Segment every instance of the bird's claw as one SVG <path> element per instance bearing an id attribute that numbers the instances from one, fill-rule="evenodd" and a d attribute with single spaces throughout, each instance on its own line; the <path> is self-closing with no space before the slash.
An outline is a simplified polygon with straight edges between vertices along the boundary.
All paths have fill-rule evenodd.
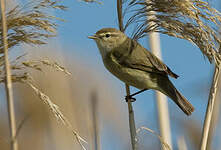
<path id="1" fill-rule="evenodd" d="M 133 98 L 130 94 L 129 96 L 125 96 L 126 103 L 127 102 L 130 100 L 130 102 L 135 102 L 136 100 L 136 98 Z"/>

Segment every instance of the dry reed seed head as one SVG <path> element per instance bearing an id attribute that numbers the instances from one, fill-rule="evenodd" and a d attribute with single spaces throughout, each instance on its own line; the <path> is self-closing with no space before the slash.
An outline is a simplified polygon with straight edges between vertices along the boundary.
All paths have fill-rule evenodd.
<path id="1" fill-rule="evenodd" d="M 141 132 L 142 130 L 147 131 L 150 133 L 151 133 L 159 139 L 162 144 L 165 148 L 165 149 L 170 150 L 172 149 L 170 148 L 169 144 L 166 143 L 162 136 L 161 136 L 153 130 L 149 128 L 145 127 L 141 127 L 139 128 L 138 128 L 136 132 L 137 134 Z"/>
<path id="2" fill-rule="evenodd" d="M 63 9 L 67 8 L 62 5 L 57 5 L 59 1 L 55 0 L 55 1 L 48 0 L 38 1 L 34 0 L 22 6 L 17 6 L 13 9 L 7 13 L 8 39 L 8 43 L 9 49 L 16 45 L 23 43 L 38 45 L 46 43 L 45 39 L 50 38 L 48 37 L 53 37 L 56 29 L 56 25 L 53 21 L 58 18 L 54 16 L 49 15 L 48 10 L 51 8 L 56 9 L 60 9 L 65 10 Z M 82 148 L 85 149 L 82 142 L 85 142 L 76 131 L 75 132 L 69 122 L 59 109 L 58 106 L 53 103 L 47 95 L 46 95 L 33 85 L 31 76 L 26 72 L 21 72 L 18 74 L 12 74 L 12 82 L 19 82 L 28 84 L 35 92 L 39 97 L 50 109 L 58 120 L 62 122 L 62 124 L 66 126 L 77 139 Z M 33 68 L 37 70 L 42 70 L 38 63 L 56 68 L 56 70 L 62 71 L 66 73 L 66 74 L 70 74 L 66 69 L 55 62 L 51 63 L 50 61 L 43 60 L 36 62 L 24 62 L 19 65 L 12 65 L 12 70 L 18 70 L 23 69 L 26 67 Z M 0 82 L 5 82 L 5 76 L 0 77 Z M 0 43 L 0 53 L 2 53 L 3 45 L 4 44 Z"/>
<path id="3" fill-rule="evenodd" d="M 220 64 L 221 58 L 219 51 L 220 36 L 219 27 L 221 24 L 221 13 L 215 9 L 210 7 L 210 5 L 206 2 L 198 0 L 199 1 L 191 0 L 136 0 L 131 0 L 126 9 L 128 11 L 135 12 L 126 23 L 125 28 L 126 28 L 131 24 L 135 24 L 137 27 L 132 37 L 136 40 L 145 36 L 150 32 L 154 31 L 158 32 L 179 38 L 188 40 L 198 46 L 204 55 L 206 55 L 210 62 L 214 62 L 217 66 Z M 147 22 L 147 17 L 149 19 Z"/>
<path id="4" fill-rule="evenodd" d="M 12 81 L 13 82 L 25 83 L 27 81 L 31 81 L 32 79 L 30 75 L 26 72 L 25 73 L 13 74 L 11 75 Z M 0 76 L 0 83 L 4 83 L 5 81 L 5 77 L 4 76 Z"/>
<path id="5" fill-rule="evenodd" d="M 43 72 L 43 68 L 44 66 L 51 67 L 51 68 L 64 73 L 68 75 L 71 75 L 71 73 L 64 67 L 56 62 L 52 61 L 51 61 L 48 59 L 42 59 L 36 60 L 24 61 L 23 58 L 28 54 L 24 54 L 17 57 L 13 60 L 11 62 L 11 69 L 13 74 L 12 76 L 12 80 L 15 82 L 17 82 L 22 79 L 30 79 L 31 82 L 32 80 L 31 76 L 27 73 L 27 69 L 31 68 L 32 69 Z M 4 79 L 5 72 L 3 64 L 4 64 L 4 58 L 2 55 L 0 58 L 0 77 L 2 82 Z"/>
<path id="6" fill-rule="evenodd" d="M 57 0 L 51 1 L 53 0 L 33 0 L 29 2 L 23 5 L 18 5 L 7 13 L 8 38 L 8 47 L 11 48 L 17 45 L 24 43 L 28 44 L 39 45 L 47 43 L 45 39 L 56 36 L 56 25 L 55 20 L 62 20 L 54 16 L 50 15 L 49 10 L 52 9 L 59 9 L 64 10 L 67 8 L 59 3 L 61 2 Z M 0 53 L 3 53 L 3 45 L 0 41 Z M 0 34 L 1 32 L 3 30 L 0 30 Z"/>
<path id="7" fill-rule="evenodd" d="M 34 45 L 37 45 L 46 44 L 48 38 L 56 36 L 55 34 L 56 28 L 55 20 L 59 20 L 60 19 L 55 17 L 49 14 L 49 9 L 60 9 L 64 10 L 65 6 L 59 5 L 59 1 L 57 0 L 51 1 L 53 0 L 34 0 L 22 5 L 18 5 L 9 11 L 7 12 L 8 40 L 8 45 L 9 49 L 15 46 L 19 45 L 23 43 Z M 18 70 L 25 70 L 25 66 L 27 69 L 27 67 L 32 68 L 37 70 L 41 70 L 41 66 L 38 65 L 40 64 L 35 64 L 28 62 L 23 62 L 25 63 L 21 63 L 18 65 L 12 64 L 12 67 L 13 71 Z M 49 65 L 53 66 L 57 70 L 65 72 L 66 74 L 70 74 L 69 73 L 65 68 L 54 62 Z M 3 52 L 3 44 L 0 36 L 0 54 L 4 53 Z M 4 57 L 2 56 L 1 55 L 0 62 L 0 68 L 4 64 L 4 60 L 3 62 Z M 46 65 L 47 64 L 42 62 L 41 64 L 42 64 Z M 2 67 L 1 70 L 5 70 Z M 2 29 L 1 31 L 0 29 L 0 35 L 1 33 Z"/>
<path id="8" fill-rule="evenodd" d="M 56 70 L 57 71 L 63 72 L 68 75 L 72 75 L 71 74 L 67 69 L 56 62 L 51 62 L 50 60 L 46 59 L 42 59 L 40 60 L 25 61 L 21 63 L 26 67 L 34 69 L 39 71 L 43 71 L 42 68 L 43 66 L 42 65 L 50 67 Z"/>
<path id="9" fill-rule="evenodd" d="M 58 71 L 64 72 L 65 74 L 70 75 L 72 74 L 67 70 L 67 69 L 56 62 L 50 62 L 49 60 L 45 59 L 46 60 L 41 60 L 41 62 L 44 66 L 45 65 L 49 66 L 57 70 Z"/>
<path id="10" fill-rule="evenodd" d="M 23 57 L 27 55 L 25 54 L 24 54 L 17 57 L 12 61 L 11 61 L 12 79 L 13 82 L 19 82 L 23 83 L 28 81 L 30 82 L 34 81 L 33 80 L 31 76 L 27 71 L 28 68 L 35 69 L 33 70 L 43 71 L 43 67 L 46 66 L 51 67 L 51 68 L 64 73 L 68 75 L 72 75 L 71 74 L 67 69 L 56 62 L 52 62 L 47 59 L 37 60 L 27 61 L 23 61 Z M 0 84 L 1 83 L 5 81 L 5 70 L 2 68 L 5 66 L 1 65 L 5 62 L 3 61 L 1 61 L 4 57 L 2 55 L 0 58 Z"/>
<path id="11" fill-rule="evenodd" d="M 84 143 L 88 143 L 74 130 L 73 129 L 73 128 L 70 122 L 69 121 L 63 114 L 57 105 L 52 102 L 48 96 L 41 91 L 29 81 L 25 80 L 26 85 L 27 84 L 33 89 L 40 99 L 41 100 L 46 104 L 54 115 L 56 117 L 57 121 L 61 122 L 63 125 L 67 127 L 76 138 L 78 142 L 83 150 L 87 150 L 86 149 L 83 144 Z"/>

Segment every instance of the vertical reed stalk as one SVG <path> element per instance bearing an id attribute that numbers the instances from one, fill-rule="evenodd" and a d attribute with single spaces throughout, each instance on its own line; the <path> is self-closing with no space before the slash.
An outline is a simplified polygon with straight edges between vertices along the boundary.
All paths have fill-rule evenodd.
<path id="1" fill-rule="evenodd" d="M 120 31 L 124 32 L 123 29 L 123 22 L 122 9 L 122 0 L 117 0 L 117 7 L 118 21 Z"/>
<path id="2" fill-rule="evenodd" d="M 220 118 L 220 107 L 221 103 L 220 98 L 221 95 L 220 94 L 221 90 L 220 92 L 220 86 L 219 84 L 218 87 L 215 101 L 214 108 L 212 115 L 210 129 L 209 128 L 209 133 L 207 142 L 207 146 L 206 149 L 212 149 L 212 145 L 214 137 L 215 131 L 216 133 L 216 128 L 219 122 Z M 219 75 L 219 79 L 218 83 L 220 84 L 221 80 L 221 79 Z"/>
<path id="3" fill-rule="evenodd" d="M 136 135 L 136 129 L 134 117 L 134 113 L 131 101 L 132 100 L 128 99 L 128 106 L 129 120 L 129 124 L 130 130 L 131 140 L 132 148 L 133 150 L 137 150 L 137 146 Z M 126 84 L 125 83 L 127 97 L 128 96 L 130 95 L 130 89 L 128 85 Z"/>
<path id="4" fill-rule="evenodd" d="M 5 81 L 5 85 L 7 101 L 8 116 L 9 120 L 9 124 L 11 140 L 10 142 L 11 146 L 11 150 L 18 150 L 18 148 L 17 139 L 15 138 L 16 134 L 16 130 L 15 115 L 14 109 L 13 98 L 12 84 L 11 77 L 10 64 L 8 58 L 8 50 L 7 33 L 7 22 L 5 12 L 5 1 L 3 0 L 1 0 L 1 13 L 2 33 L 2 37 L 3 41 L 2 42 L 4 46 L 3 51 L 4 49 L 4 54 L 5 70 L 5 74 L 6 78 Z"/>
<path id="5" fill-rule="evenodd" d="M 134 113 L 131 101 L 132 100 L 128 99 L 128 106 L 129 120 L 130 134 L 131 138 L 132 150 L 137 150 L 136 134 L 136 130 L 134 117 Z M 123 25 L 122 7 L 122 0 L 117 0 L 117 9 L 118 19 L 119 27 L 120 31 L 124 32 Z M 131 95 L 130 94 L 130 90 L 129 85 L 125 84 L 126 92 L 127 96 Z"/>
<path id="6" fill-rule="evenodd" d="M 161 93 L 157 91 L 155 92 L 156 96 L 157 106 L 158 115 L 158 119 L 161 136 L 166 143 L 170 146 L 171 150 L 172 150 L 171 134 L 170 125 L 169 112 L 168 108 L 167 97 Z M 162 60 L 161 55 L 160 47 L 159 34 L 155 32 L 156 33 L 149 33 L 149 44 L 150 42 L 151 51 L 158 57 Z M 164 150 L 167 148 L 163 145 L 161 146 L 162 150 Z"/>
<path id="7" fill-rule="evenodd" d="M 210 91 L 208 102 L 206 114 L 203 127 L 203 131 L 202 135 L 201 140 L 200 150 L 206 150 L 208 138 L 210 126 L 211 124 L 211 120 L 214 107 L 215 99 L 217 91 L 217 87 L 219 79 L 220 70 L 219 66 L 217 67 L 216 65 L 213 77 L 213 81 L 211 86 Z"/>
<path id="8" fill-rule="evenodd" d="M 91 96 L 91 102 L 92 118 L 93 134 L 94 143 L 93 141 L 94 147 L 93 145 L 94 150 L 98 150 L 102 149 L 100 147 L 100 140 L 98 124 L 98 111 L 97 113 L 98 107 L 98 102 L 97 93 L 96 91 L 92 91 Z"/>
<path id="9" fill-rule="evenodd" d="M 171 132 L 170 127 L 169 111 L 168 108 L 167 97 L 161 93 L 157 91 L 156 92 L 156 99 L 157 103 L 158 119 L 161 136 L 163 140 L 164 141 L 168 144 L 171 149 L 172 150 Z M 162 60 L 161 50 L 160 45 L 160 40 L 159 33 L 155 32 L 150 32 L 149 35 L 149 40 L 150 48 L 153 53 L 154 54 L 159 58 Z M 149 16 L 147 19 L 149 20 L 156 16 L 152 15 L 154 16 Z M 163 150 L 167 149 L 166 148 L 166 147 L 162 145 L 161 148 Z M 150 12 L 153 13 L 155 12 Z"/>
<path id="10" fill-rule="evenodd" d="M 187 147 L 186 142 L 183 136 L 178 138 L 178 144 L 177 142 L 178 146 L 178 150 L 188 150 Z"/>

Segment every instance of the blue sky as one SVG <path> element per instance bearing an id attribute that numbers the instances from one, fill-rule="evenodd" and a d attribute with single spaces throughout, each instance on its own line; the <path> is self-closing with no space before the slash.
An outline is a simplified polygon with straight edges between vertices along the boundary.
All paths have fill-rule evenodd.
<path id="1" fill-rule="evenodd" d="M 98 30 L 105 27 L 117 27 L 116 1 L 111 0 L 105 1 L 100 5 L 95 3 L 91 4 L 88 4 L 78 1 L 69 0 L 65 1 L 65 5 L 69 7 L 68 11 L 62 13 L 58 12 L 59 16 L 66 20 L 66 22 L 60 24 L 58 31 L 58 37 L 63 48 L 75 55 L 74 57 L 82 59 L 85 64 L 95 68 L 99 68 L 106 75 L 116 84 L 119 85 L 119 91 L 123 97 L 125 94 L 124 84 L 109 73 L 104 67 L 102 63 L 102 60 L 95 43 L 87 38 L 88 35 L 92 35 Z M 187 118 L 174 103 L 170 102 L 169 103 L 171 118 L 175 117 L 174 114 L 180 114 L 181 119 L 189 120 L 194 119 L 199 120 L 201 125 L 203 124 L 203 118 L 205 113 L 210 83 L 212 77 L 213 65 L 210 64 L 206 57 L 204 57 L 198 48 L 189 42 L 184 40 L 169 37 L 165 35 L 161 35 L 161 44 L 163 60 L 174 72 L 180 76 L 178 79 L 171 79 L 174 84 L 181 93 L 194 105 L 195 111 L 191 117 Z M 154 94 L 152 91 L 148 91 L 136 97 L 137 101 L 133 104 L 135 112 L 137 126 L 146 125 L 151 128 L 156 129 L 155 125 L 156 121 L 155 107 Z M 148 38 L 141 40 L 141 44 L 148 49 Z M 218 1 L 212 1 L 211 5 L 219 4 Z M 136 91 L 137 89 L 132 88 L 132 92 Z M 175 126 L 173 121 L 171 127 Z M 152 124 L 150 120 L 155 120 Z M 149 122 L 147 118 L 149 118 Z"/>

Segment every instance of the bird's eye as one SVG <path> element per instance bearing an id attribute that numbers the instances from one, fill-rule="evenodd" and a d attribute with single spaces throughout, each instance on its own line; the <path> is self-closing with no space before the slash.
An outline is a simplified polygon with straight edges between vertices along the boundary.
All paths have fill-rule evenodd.
<path id="1" fill-rule="evenodd" d="M 110 34 L 106 34 L 105 36 L 106 38 L 110 37 Z"/>

